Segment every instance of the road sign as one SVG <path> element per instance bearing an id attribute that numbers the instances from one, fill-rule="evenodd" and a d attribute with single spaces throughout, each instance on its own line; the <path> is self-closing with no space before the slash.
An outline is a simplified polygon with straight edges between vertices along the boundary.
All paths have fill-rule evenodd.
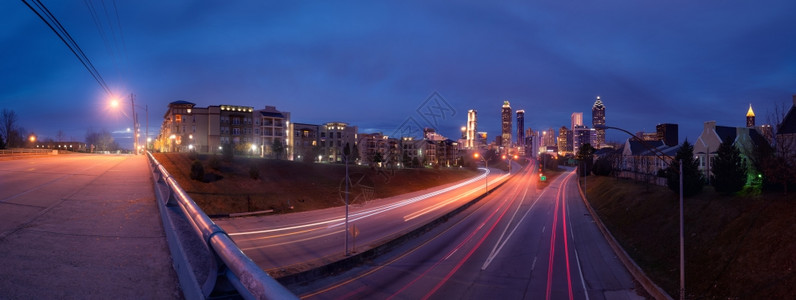
<path id="1" fill-rule="evenodd" d="M 540 175 L 540 180 L 542 181 L 546 181 L 546 176 L 542 175 Z"/>

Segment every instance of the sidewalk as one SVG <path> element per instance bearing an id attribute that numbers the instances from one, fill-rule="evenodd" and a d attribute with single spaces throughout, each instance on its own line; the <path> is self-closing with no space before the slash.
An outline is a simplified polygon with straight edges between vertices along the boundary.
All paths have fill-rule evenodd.
<path id="1" fill-rule="evenodd" d="M 74 191 L 64 195 L 55 187 L 41 188 L 14 199 L 12 204 L 41 209 L 24 220 L 0 220 L 7 227 L 13 228 L 0 238 L 0 299 L 76 299 L 169 299 L 182 298 L 163 230 L 147 162 L 145 156 L 115 156 L 111 157 L 92 157 L 89 163 L 85 160 L 71 163 L 82 167 L 98 161 L 95 174 L 71 174 L 58 181 L 63 184 L 69 182 Z M 43 207 L 29 204 L 47 202 Z M 66 164 L 71 162 L 64 161 L 55 163 Z"/>

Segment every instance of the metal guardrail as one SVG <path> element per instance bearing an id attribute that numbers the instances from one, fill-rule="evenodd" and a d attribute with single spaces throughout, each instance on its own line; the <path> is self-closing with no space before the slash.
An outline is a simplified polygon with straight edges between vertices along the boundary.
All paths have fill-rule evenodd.
<path id="1" fill-rule="evenodd" d="M 20 148 L 16 148 L 12 149 L 4 149 L 0 150 L 0 155 L 7 155 L 28 154 L 43 155 L 52 154 L 54 150 L 55 149 L 40 149 Z"/>
<path id="2" fill-rule="evenodd" d="M 168 188 L 168 195 L 162 205 L 180 208 L 192 226 L 196 234 L 201 237 L 205 244 L 217 258 L 215 263 L 211 268 L 209 278 L 203 283 L 195 282 L 196 278 L 192 274 L 188 275 L 195 280 L 189 284 L 195 287 L 199 287 L 201 295 L 196 295 L 192 292 L 184 291 L 187 299 L 196 296 L 208 298 L 217 282 L 215 274 L 219 276 L 225 276 L 243 298 L 250 299 L 299 299 L 264 271 L 242 252 L 225 231 L 212 221 L 185 192 L 176 181 L 154 157 L 151 153 L 146 152 L 152 164 L 156 184 L 165 184 Z M 171 252 L 174 256 L 183 254 Z M 187 260 L 183 258 L 178 261 L 184 262 Z M 175 268 L 178 263 L 175 258 Z"/>

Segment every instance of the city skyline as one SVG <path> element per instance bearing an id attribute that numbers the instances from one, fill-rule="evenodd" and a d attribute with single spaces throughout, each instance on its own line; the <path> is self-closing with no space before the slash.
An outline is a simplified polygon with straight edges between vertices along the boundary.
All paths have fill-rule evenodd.
<path id="1" fill-rule="evenodd" d="M 137 103 L 150 109 L 149 133 L 156 132 L 169 103 L 183 99 L 204 106 L 221 104 L 242 105 L 261 109 L 268 105 L 291 111 L 298 122 L 317 124 L 338 120 L 359 126 L 362 132 L 392 133 L 432 94 L 437 91 L 457 113 L 439 124 L 439 133 L 453 137 L 465 123 L 468 109 L 480 110 L 479 130 L 497 137 L 501 130 L 499 104 L 506 99 L 517 109 L 526 109 L 526 128 L 559 128 L 573 111 L 587 111 L 598 94 L 611 109 L 606 125 L 651 133 L 659 122 L 680 124 L 680 139 L 695 140 L 705 120 L 733 126 L 744 125 L 743 113 L 751 103 L 757 111 L 758 124 L 765 123 L 775 104 L 788 103 L 796 88 L 791 79 L 796 62 L 796 26 L 790 26 L 790 13 L 796 5 L 789 1 L 773 1 L 764 6 L 744 3 L 726 3 L 718 10 L 708 4 L 692 3 L 643 5 L 611 2 L 573 7 L 563 4 L 369 4 L 364 6 L 239 3 L 212 6 L 174 2 L 161 6 L 119 3 L 116 9 L 92 19 L 91 11 L 81 3 L 48 3 L 48 7 L 84 50 L 118 98 L 134 93 Z M 0 3 L 6 25 L 0 32 L 2 54 L 12 58 L 0 62 L 4 72 L 0 107 L 14 110 L 19 116 L 19 125 L 44 137 L 53 137 L 61 129 L 68 137 L 83 141 L 87 129 L 109 129 L 123 144 L 131 121 L 122 113 L 108 109 L 109 97 L 48 27 L 21 2 Z M 607 130 L 606 141 L 622 141 L 627 137 Z"/>

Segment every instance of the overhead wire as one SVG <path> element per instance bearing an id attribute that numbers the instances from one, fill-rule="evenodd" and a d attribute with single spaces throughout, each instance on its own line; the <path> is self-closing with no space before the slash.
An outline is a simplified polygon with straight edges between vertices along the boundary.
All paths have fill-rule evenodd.
<path id="1" fill-rule="evenodd" d="M 99 21 L 95 10 L 93 6 L 93 2 L 90 0 L 85 0 L 83 1 L 89 11 L 89 12 L 101 38 L 102 39 L 107 51 L 110 53 L 112 50 L 110 44 L 109 44 L 102 26 Z"/>
<path id="2" fill-rule="evenodd" d="M 63 26 L 42 2 L 38 0 L 34 0 L 30 1 L 40 10 L 35 9 L 27 0 L 20 0 L 28 7 L 54 32 L 79 60 L 108 95 L 113 95 L 110 89 L 100 74 L 77 43 Z"/>

